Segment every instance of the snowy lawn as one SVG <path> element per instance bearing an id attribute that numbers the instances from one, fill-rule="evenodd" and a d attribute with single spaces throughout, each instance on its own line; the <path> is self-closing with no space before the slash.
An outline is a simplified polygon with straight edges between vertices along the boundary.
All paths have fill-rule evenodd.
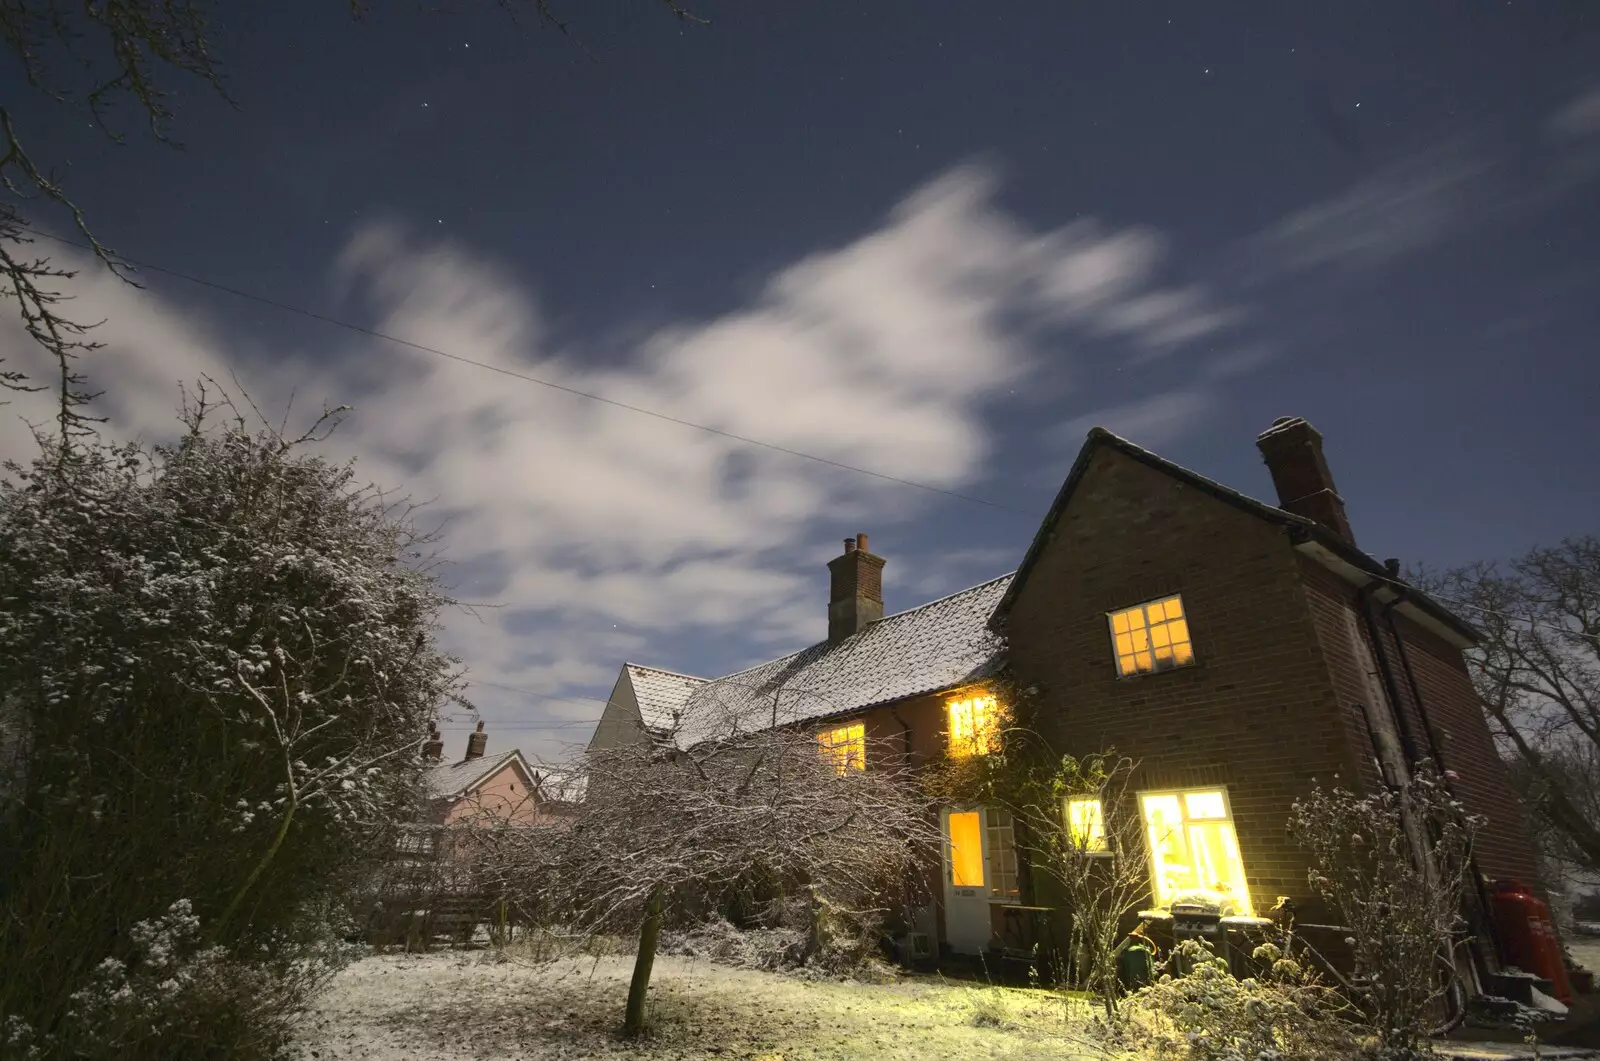
<path id="1" fill-rule="evenodd" d="M 1579 965 L 1600 975 L 1600 936 L 1571 934 L 1563 939 L 1571 956 Z"/>
<path id="2" fill-rule="evenodd" d="M 434 1061 L 626 1057 L 638 1059 L 743 1058 L 771 1061 L 859 1058 L 1098 1058 L 1103 1056 L 1079 1034 L 1089 1013 L 1079 1001 L 1070 1020 L 1061 997 L 1047 992 L 990 987 L 921 977 L 887 985 L 810 981 L 671 957 L 658 957 L 650 990 L 652 1033 L 633 1044 L 616 1038 L 631 969 L 631 956 L 537 964 L 495 960 L 492 951 L 370 956 L 343 971 L 305 1019 L 297 1054 L 302 1061 Z"/>

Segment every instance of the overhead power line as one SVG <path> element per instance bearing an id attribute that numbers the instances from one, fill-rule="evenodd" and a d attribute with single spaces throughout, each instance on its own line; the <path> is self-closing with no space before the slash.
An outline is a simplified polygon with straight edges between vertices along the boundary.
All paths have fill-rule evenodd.
<path id="1" fill-rule="evenodd" d="M 508 376 L 568 394 L 735 441 L 847 471 L 1023 516 L 1036 515 L 1025 510 L 989 500 L 853 465 L 678 417 L 439 349 L 211 280 L 119 255 L 119 262 L 188 282 L 364 335 Z M 37 236 L 84 250 L 93 250 L 87 244 L 36 231 Z"/>

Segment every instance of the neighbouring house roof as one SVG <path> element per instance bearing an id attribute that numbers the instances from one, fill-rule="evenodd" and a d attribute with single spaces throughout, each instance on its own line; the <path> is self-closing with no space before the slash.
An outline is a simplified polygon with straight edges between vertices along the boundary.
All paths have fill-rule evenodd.
<path id="1" fill-rule="evenodd" d="M 1096 452 L 1106 446 L 1256 517 L 1287 527 L 1292 541 L 1316 546 L 1310 553 L 1321 562 L 1336 558 L 1338 567 L 1362 572 L 1403 592 L 1404 597 L 1435 624 L 1443 626 L 1457 640 L 1472 644 L 1480 638 L 1475 628 L 1415 588 L 1391 576 L 1382 563 L 1313 520 L 1266 503 L 1249 496 L 1155 454 L 1102 428 L 1092 428 L 1073 466 L 1029 546 L 1003 598 L 996 605 L 988 624 L 999 629 L 1038 559 L 1053 536 L 1057 524 Z"/>
<path id="2" fill-rule="evenodd" d="M 697 688 L 707 683 L 708 679 L 696 677 L 662 669 L 627 663 L 624 667 L 630 679 L 643 724 L 656 733 L 666 733 L 674 728 L 679 713 Z"/>
<path id="3" fill-rule="evenodd" d="M 718 719 L 749 721 L 758 717 L 769 717 L 772 725 L 826 718 L 961 685 L 991 675 L 997 667 L 999 643 L 986 626 L 989 615 L 1013 576 L 1005 575 L 940 599 L 875 621 L 861 632 L 834 644 L 823 641 L 799 652 L 710 681 L 699 681 L 679 704 L 679 708 L 696 701 L 695 724 L 706 732 L 675 732 L 680 745 L 709 737 Z"/>
<path id="4" fill-rule="evenodd" d="M 471 792 L 509 762 L 515 761 L 522 769 L 528 784 L 536 783 L 536 776 L 517 748 L 495 755 L 434 766 L 426 771 L 425 782 L 430 797 L 437 800 L 455 800 Z"/>

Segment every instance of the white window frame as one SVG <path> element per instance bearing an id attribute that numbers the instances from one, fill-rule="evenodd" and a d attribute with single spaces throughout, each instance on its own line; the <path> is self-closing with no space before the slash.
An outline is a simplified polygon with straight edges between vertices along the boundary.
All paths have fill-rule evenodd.
<path id="1" fill-rule="evenodd" d="M 1090 857 L 1110 857 L 1115 853 L 1112 847 L 1112 837 L 1106 832 L 1104 800 L 1099 796 L 1066 796 L 1062 803 L 1062 813 L 1068 837 L 1074 836 L 1071 814 L 1071 804 L 1078 802 L 1092 802 L 1098 804 L 1100 808 L 1099 816 L 1102 847 L 1079 847 L 1074 839 L 1072 849 L 1074 853 L 1081 853 Z"/>
<path id="2" fill-rule="evenodd" d="M 1192 619 L 1187 602 L 1182 591 L 1164 594 L 1136 603 L 1110 610 L 1105 613 L 1110 642 L 1113 667 L 1119 680 L 1139 678 L 1186 668 L 1197 665 L 1198 655 L 1195 649 Z M 1174 662 L 1165 666 L 1155 666 L 1154 646 L 1150 645 L 1147 650 L 1152 656 L 1152 669 L 1123 672 L 1115 625 L 1116 616 L 1137 609 L 1142 610 L 1146 631 L 1150 629 L 1147 610 L 1150 605 L 1164 602 L 1171 599 L 1178 599 L 1182 613 L 1182 617 L 1188 637 L 1186 641 L 1190 656 L 1187 662 L 1180 663 Z"/>
<path id="3" fill-rule="evenodd" d="M 865 720 L 858 718 L 822 727 L 817 732 L 818 753 L 840 777 L 866 771 L 866 739 Z M 847 733 L 858 726 L 861 730 L 859 748 L 849 735 L 844 742 L 824 741 L 823 737 L 830 737 L 843 731 Z M 855 756 L 853 751 L 859 751 L 859 765 Z"/>
<path id="4" fill-rule="evenodd" d="M 1250 892 L 1245 854 L 1238 838 L 1237 824 L 1233 814 L 1228 786 L 1221 784 L 1201 784 L 1187 787 L 1143 790 L 1136 792 L 1139 821 L 1146 849 L 1152 905 L 1159 908 L 1163 901 L 1160 896 L 1155 851 L 1150 842 L 1149 827 L 1144 805 L 1145 797 L 1167 796 L 1177 797 L 1183 818 L 1182 827 L 1186 830 L 1190 822 L 1204 822 L 1225 821 L 1233 830 L 1235 846 L 1238 850 L 1241 870 L 1245 878 L 1239 883 L 1244 890 L 1248 913 L 1254 915 L 1255 905 Z M 1220 792 L 1225 817 L 1221 819 L 1190 819 L 1187 814 L 1187 804 L 1183 797 L 1189 794 Z M 1185 831 L 1184 844 L 1189 846 L 1189 839 Z"/>

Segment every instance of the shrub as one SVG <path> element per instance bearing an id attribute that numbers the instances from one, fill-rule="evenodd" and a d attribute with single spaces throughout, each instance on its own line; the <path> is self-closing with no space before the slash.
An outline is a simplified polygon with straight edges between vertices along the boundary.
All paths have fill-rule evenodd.
<path id="1" fill-rule="evenodd" d="M 422 765 L 417 754 L 425 724 L 460 682 L 433 641 L 437 614 L 448 604 L 418 547 L 429 540 L 378 493 L 352 485 L 353 471 L 303 453 L 302 439 L 246 431 L 242 416 L 212 431 L 204 389 L 177 444 L 149 447 L 88 443 L 47 451 L 26 468 L 10 462 L 0 486 L 0 762 L 7 762 L 0 802 L 0 1016 L 37 1051 L 74 1049 L 89 1057 L 242 1056 L 273 1039 L 276 1016 L 315 981 L 303 975 L 347 928 L 342 899 L 390 848 L 396 823 L 413 814 Z M 170 969 L 156 946 L 198 929 L 205 935 Z M 106 1023 L 93 1037 L 83 1030 L 90 1010 Z M 141 942 L 129 928 L 142 923 L 156 934 Z"/>
<path id="2" fill-rule="evenodd" d="M 1173 964 L 1186 970 L 1182 975 L 1165 974 L 1154 984 L 1128 996 L 1108 1031 L 1124 1044 L 1159 1055 L 1203 1061 L 1333 1061 L 1354 1056 L 1361 1047 L 1344 1017 L 1347 1004 L 1310 974 L 1305 965 L 1270 942 L 1257 947 L 1252 957 L 1266 967 L 1261 978 L 1235 979 L 1224 961 L 1198 940 L 1184 940 L 1175 947 Z"/>

